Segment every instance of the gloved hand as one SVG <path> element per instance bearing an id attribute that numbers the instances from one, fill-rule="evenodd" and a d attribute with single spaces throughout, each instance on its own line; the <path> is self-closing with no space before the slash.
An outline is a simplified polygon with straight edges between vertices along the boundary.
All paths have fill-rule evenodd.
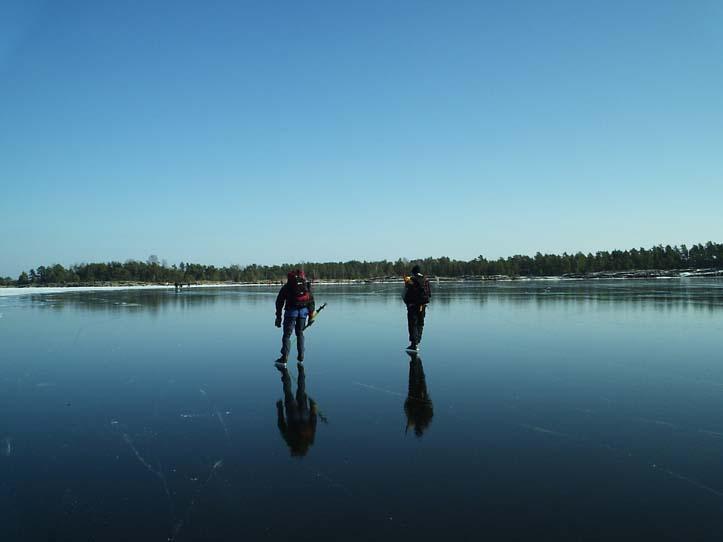
<path id="1" fill-rule="evenodd" d="M 280 328 L 281 326 L 282 319 L 281 316 L 277 315 L 275 321 L 275 327 Z"/>
<path id="2" fill-rule="evenodd" d="M 307 323 L 306 325 L 307 327 L 311 325 L 313 323 L 314 319 L 316 316 L 316 311 L 314 311 L 308 315 Z"/>

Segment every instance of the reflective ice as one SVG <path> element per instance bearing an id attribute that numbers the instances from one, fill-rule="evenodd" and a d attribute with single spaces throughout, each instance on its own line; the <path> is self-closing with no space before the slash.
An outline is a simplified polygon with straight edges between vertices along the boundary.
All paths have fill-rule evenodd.
<path id="1" fill-rule="evenodd" d="M 305 364 L 276 368 L 281 333 L 274 325 L 275 288 L 240 288 L 66 292 L 0 297 L 0 540 L 312 540 L 563 539 L 719 539 L 723 532 L 723 348 L 723 280 L 687 279 L 647 281 L 545 282 L 528 281 L 478 284 L 436 284 L 419 356 L 406 354 L 406 317 L 398 285 L 318 286 L 315 297 L 329 305 L 308 334 Z"/>

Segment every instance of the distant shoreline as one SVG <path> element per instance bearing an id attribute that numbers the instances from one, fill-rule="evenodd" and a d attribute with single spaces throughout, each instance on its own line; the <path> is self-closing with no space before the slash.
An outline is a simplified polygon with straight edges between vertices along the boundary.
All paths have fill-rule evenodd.
<path id="1" fill-rule="evenodd" d="M 155 255 L 150 255 L 147 261 L 136 260 L 76 263 L 67 268 L 58 263 L 22 271 L 16 279 L 0 276 L 0 287 L 62 286 L 169 285 L 174 283 L 255 284 L 272 284 L 285 279 L 289 269 L 303 269 L 308 277 L 322 277 L 343 282 L 364 282 L 397 281 L 417 264 L 430 276 L 442 280 L 528 280 L 545 279 L 646 278 L 685 276 L 723 276 L 723 244 L 709 241 L 704 244 L 673 246 L 660 244 L 649 249 L 644 248 L 583 253 L 542 254 L 538 251 L 534 256 L 518 254 L 490 261 L 481 255 L 468 261 L 452 259 L 445 256 L 410 260 L 405 258 L 395 260 L 306 262 L 265 265 L 250 264 L 243 267 L 237 264 L 221 267 L 188 262 L 169 265 Z M 348 280 L 351 276 L 359 280 Z"/>
<path id="2" fill-rule="evenodd" d="M 559 276 L 533 276 L 511 277 L 503 275 L 487 276 L 445 277 L 429 277 L 435 283 L 479 283 L 502 282 L 563 281 L 635 280 L 656 279 L 719 278 L 723 279 L 723 269 L 687 269 L 671 271 L 646 270 L 611 272 L 599 272 L 587 274 L 570 274 Z M 129 282 L 62 285 L 26 286 L 22 287 L 12 286 L 0 286 L 0 297 L 13 295 L 46 294 L 70 292 L 108 291 L 121 290 L 176 290 L 175 283 L 143 283 Z M 260 282 L 216 282 L 206 281 L 192 284 L 185 283 L 179 291 L 202 288 L 255 287 L 273 287 L 280 286 L 281 282 L 264 281 Z M 335 285 L 398 284 L 403 284 L 402 278 L 390 277 L 383 278 L 331 280 L 314 280 L 314 286 Z"/>

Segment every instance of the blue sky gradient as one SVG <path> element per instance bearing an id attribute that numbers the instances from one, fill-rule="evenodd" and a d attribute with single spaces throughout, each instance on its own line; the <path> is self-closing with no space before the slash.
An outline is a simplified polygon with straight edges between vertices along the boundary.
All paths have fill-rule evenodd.
<path id="1" fill-rule="evenodd" d="M 591 250 L 723 240 L 723 92 L 723 3 L 717 1 L 679 2 L 206 2 L 40 2 L 11 0 L 0 7 L 0 276 L 45 264 L 137 259 L 156 254 L 172 263 L 192 261 L 219 265 L 438 256 L 470 259 L 482 254 L 489 258 L 521 253 Z"/>

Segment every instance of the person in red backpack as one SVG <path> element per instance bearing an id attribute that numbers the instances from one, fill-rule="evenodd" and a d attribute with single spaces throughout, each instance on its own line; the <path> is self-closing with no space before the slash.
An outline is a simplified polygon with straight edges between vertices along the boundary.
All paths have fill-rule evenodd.
<path id="1" fill-rule="evenodd" d="M 276 299 L 276 315 L 275 326 L 278 328 L 282 327 L 282 310 L 284 311 L 283 320 L 283 329 L 281 357 L 276 360 L 277 363 L 286 363 L 289 355 L 291 334 L 295 331 L 297 339 L 297 360 L 302 363 L 304 359 L 304 327 L 311 323 L 315 315 L 315 304 L 313 295 L 311 291 L 311 283 L 307 281 L 304 272 L 298 269 L 287 274 L 287 282 L 282 286 Z"/>
<path id="2" fill-rule="evenodd" d="M 422 274 L 419 266 L 416 265 L 412 268 L 411 275 L 404 277 L 405 287 L 403 299 L 407 307 L 407 314 L 410 345 L 407 348 L 408 351 L 418 352 L 418 346 L 421 341 L 423 331 L 427 305 L 430 301 L 431 297 L 431 290 L 429 282 Z"/>

